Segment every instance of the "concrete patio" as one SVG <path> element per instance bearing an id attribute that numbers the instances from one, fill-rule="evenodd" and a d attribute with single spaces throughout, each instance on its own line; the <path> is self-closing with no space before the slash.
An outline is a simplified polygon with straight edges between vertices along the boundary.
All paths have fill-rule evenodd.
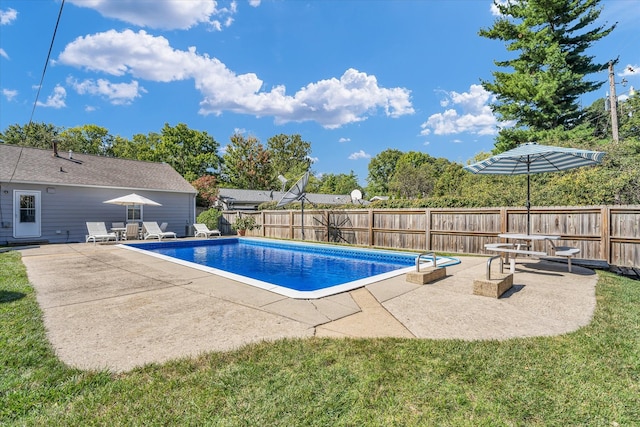
<path id="1" fill-rule="evenodd" d="M 43 313 L 48 336 L 58 356 L 68 365 L 84 369 L 107 369 L 115 372 L 124 371 L 149 363 L 197 355 L 204 352 L 233 350 L 252 342 L 285 338 L 340 337 L 397 337 L 425 339 L 503 340 L 511 338 L 556 335 L 573 331 L 589 323 L 595 308 L 595 286 L 598 278 L 594 271 L 574 265 L 572 273 L 568 273 L 566 264 L 535 260 L 517 265 L 513 288 L 498 299 L 473 295 L 473 280 L 485 277 L 486 257 L 460 257 L 462 263 L 447 268 L 447 277 L 424 286 L 407 282 L 404 275 L 374 283 L 360 289 L 315 300 L 296 300 L 205 272 L 111 245 L 78 244 L 50 245 L 20 250 Z"/>

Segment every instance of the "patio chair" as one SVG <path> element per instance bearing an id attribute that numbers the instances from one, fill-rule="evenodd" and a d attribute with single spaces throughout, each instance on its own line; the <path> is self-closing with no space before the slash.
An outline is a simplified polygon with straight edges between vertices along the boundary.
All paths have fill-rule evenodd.
<path id="1" fill-rule="evenodd" d="M 194 224 L 195 234 L 194 232 L 194 237 L 210 237 L 217 234 L 218 236 L 222 236 L 220 230 L 216 229 L 211 230 L 205 225 L 207 224 Z"/>
<path id="2" fill-rule="evenodd" d="M 156 239 L 161 240 L 164 238 L 170 237 L 174 239 L 178 239 L 176 233 L 169 231 L 163 232 L 160 228 L 157 222 L 143 222 L 144 240 L 158 238 Z"/>
<path id="3" fill-rule="evenodd" d="M 135 240 L 139 239 L 139 226 L 137 222 L 133 222 L 135 223 L 129 223 L 127 224 L 125 233 L 124 238 L 126 240 Z"/>
<path id="4" fill-rule="evenodd" d="M 164 232 L 165 232 L 168 226 L 168 223 L 166 222 L 162 222 L 160 225 L 160 229 Z"/>
<path id="5" fill-rule="evenodd" d="M 112 240 L 116 241 L 117 237 L 115 233 L 107 231 L 106 226 L 104 222 L 86 222 L 86 226 L 88 231 L 88 235 L 86 237 L 86 241 L 87 243 L 91 241 L 95 244 L 99 241 L 102 242 L 106 242 Z"/>

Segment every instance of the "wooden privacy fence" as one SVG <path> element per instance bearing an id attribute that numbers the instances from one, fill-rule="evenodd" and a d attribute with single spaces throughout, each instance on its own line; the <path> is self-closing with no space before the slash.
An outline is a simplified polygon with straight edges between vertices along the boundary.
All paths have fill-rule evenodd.
<path id="1" fill-rule="evenodd" d="M 526 209 L 514 207 L 502 208 L 464 208 L 389 209 L 317 210 L 278 210 L 251 212 L 227 211 L 223 212 L 221 228 L 224 234 L 234 234 L 230 226 L 238 216 L 254 216 L 261 228 L 251 231 L 246 235 L 285 239 L 302 239 L 310 241 L 344 243 L 362 246 L 451 253 L 490 254 L 484 250 L 484 244 L 498 242 L 500 233 L 526 233 Z M 540 234 L 561 235 L 559 245 L 577 247 L 581 250 L 579 258 L 595 260 L 604 260 L 613 265 L 632 267 L 640 267 L 640 205 L 626 206 L 547 207 L 531 208 L 531 233 Z M 543 250 L 544 242 L 536 242 L 535 250 Z"/>

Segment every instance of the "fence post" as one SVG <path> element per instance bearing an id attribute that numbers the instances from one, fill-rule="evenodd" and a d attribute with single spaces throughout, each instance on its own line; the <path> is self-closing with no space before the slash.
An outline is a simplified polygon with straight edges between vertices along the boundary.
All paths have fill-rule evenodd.
<path id="1" fill-rule="evenodd" d="M 373 229 L 374 219 L 374 211 L 373 209 L 369 209 L 368 222 L 368 234 L 369 246 L 372 247 L 374 246 L 374 233 Z"/>
<path id="2" fill-rule="evenodd" d="M 612 261 L 611 252 L 611 232 L 610 228 L 611 220 L 611 209 L 607 206 L 603 206 L 601 209 L 601 245 L 600 243 L 601 251 L 600 258 L 605 260 L 609 263 L 613 262 Z"/>

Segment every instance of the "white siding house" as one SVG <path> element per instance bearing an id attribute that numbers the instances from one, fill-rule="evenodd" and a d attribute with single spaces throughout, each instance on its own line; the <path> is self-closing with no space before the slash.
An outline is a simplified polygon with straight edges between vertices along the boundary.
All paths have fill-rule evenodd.
<path id="1" fill-rule="evenodd" d="M 84 242 L 87 232 L 85 222 L 90 221 L 104 221 L 109 228 L 112 222 L 126 222 L 126 207 L 102 203 L 107 200 L 126 195 L 134 192 L 157 202 L 163 206 L 142 206 L 142 217 L 146 221 L 168 222 L 167 230 L 176 232 L 180 236 L 186 236 L 195 219 L 195 198 L 197 191 L 168 164 L 148 162 L 73 153 L 57 153 L 53 151 L 6 144 L 0 144 L 0 244 Z"/>

